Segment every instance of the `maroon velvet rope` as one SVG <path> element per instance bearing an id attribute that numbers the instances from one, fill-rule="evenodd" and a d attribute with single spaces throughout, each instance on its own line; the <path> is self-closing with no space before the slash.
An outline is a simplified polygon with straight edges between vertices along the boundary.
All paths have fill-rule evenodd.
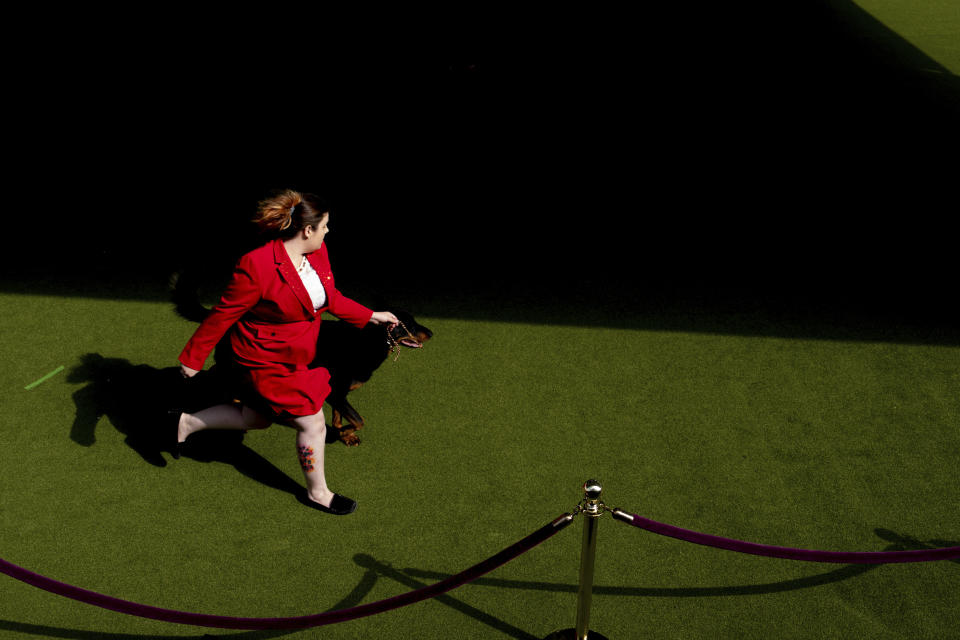
<path id="1" fill-rule="evenodd" d="M 697 544 L 738 552 L 762 556 L 814 562 L 850 564 L 876 564 L 921 562 L 960 558 L 960 546 L 934 549 L 870 552 L 838 552 L 798 549 L 747 542 L 700 533 L 653 521 L 615 508 L 612 516 L 620 521 L 651 532 Z"/>
<path id="2" fill-rule="evenodd" d="M 564 514 L 552 522 L 488 559 L 462 572 L 434 584 L 383 600 L 351 608 L 297 617 L 273 618 L 253 618 L 222 616 L 175 611 L 131 602 L 72 586 L 29 571 L 0 558 L 0 572 L 23 582 L 58 595 L 124 614 L 181 624 L 229 629 L 257 630 L 272 629 L 300 629 L 342 622 L 380 613 L 412 604 L 440 595 L 472 581 L 520 556 L 554 535 L 573 521 L 573 515 Z"/>

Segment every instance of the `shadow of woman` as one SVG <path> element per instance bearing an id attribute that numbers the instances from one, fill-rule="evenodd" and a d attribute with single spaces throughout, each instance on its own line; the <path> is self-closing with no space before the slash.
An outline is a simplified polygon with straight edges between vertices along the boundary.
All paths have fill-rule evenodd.
<path id="1" fill-rule="evenodd" d="M 96 441 L 96 428 L 102 417 L 106 417 L 115 428 L 126 437 L 124 442 L 147 462 L 161 468 L 168 464 L 162 453 L 173 451 L 175 431 L 168 413 L 171 408 L 194 411 L 213 405 L 232 401 L 229 391 L 213 371 L 203 371 L 188 380 L 183 378 L 178 367 L 158 369 L 145 364 L 135 365 L 125 359 L 107 358 L 92 352 L 81 357 L 80 363 L 69 372 L 67 381 L 86 384 L 72 395 L 77 410 L 70 434 L 70 439 L 82 446 L 93 446 Z M 301 485 L 243 443 L 244 432 L 209 430 L 191 435 L 190 446 L 183 456 L 201 462 L 217 462 L 232 465 L 242 474 L 269 487 L 296 495 L 304 490 Z"/>

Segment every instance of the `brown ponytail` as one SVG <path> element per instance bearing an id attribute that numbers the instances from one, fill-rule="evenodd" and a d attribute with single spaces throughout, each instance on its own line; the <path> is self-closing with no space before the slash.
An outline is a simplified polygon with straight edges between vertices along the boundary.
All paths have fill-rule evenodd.
<path id="1" fill-rule="evenodd" d="M 294 236 L 307 226 L 318 227 L 324 215 L 329 214 L 329 209 L 323 201 L 316 195 L 287 189 L 277 193 L 259 202 L 258 209 L 253 221 L 263 233 L 287 239 Z"/>

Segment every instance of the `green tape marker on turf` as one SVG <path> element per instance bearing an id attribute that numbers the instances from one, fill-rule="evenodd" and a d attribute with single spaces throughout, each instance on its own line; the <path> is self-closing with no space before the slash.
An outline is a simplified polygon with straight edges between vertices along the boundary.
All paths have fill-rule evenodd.
<path id="1" fill-rule="evenodd" d="M 61 365 L 60 367 L 49 373 L 44 376 L 38 380 L 26 386 L 24 390 L 31 390 L 54 376 L 65 369 L 65 366 Z"/>

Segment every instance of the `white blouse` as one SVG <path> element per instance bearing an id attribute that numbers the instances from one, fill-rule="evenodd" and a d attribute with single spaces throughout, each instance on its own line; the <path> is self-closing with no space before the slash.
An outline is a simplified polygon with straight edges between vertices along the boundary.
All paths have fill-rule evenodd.
<path id="1" fill-rule="evenodd" d="M 305 257 L 298 272 L 303 283 L 311 299 L 315 311 L 319 309 L 326 304 L 327 296 L 319 276 L 308 260 Z"/>

